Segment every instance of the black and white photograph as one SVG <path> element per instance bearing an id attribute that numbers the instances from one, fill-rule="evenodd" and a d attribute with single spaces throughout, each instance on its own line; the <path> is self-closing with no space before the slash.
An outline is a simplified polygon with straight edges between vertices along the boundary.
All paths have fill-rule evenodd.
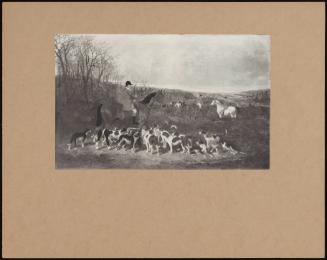
<path id="1" fill-rule="evenodd" d="M 270 169 L 270 35 L 216 35 L 194 34 L 57 34 L 54 38 L 55 65 L 55 159 L 56 169 L 256 169 Z"/>

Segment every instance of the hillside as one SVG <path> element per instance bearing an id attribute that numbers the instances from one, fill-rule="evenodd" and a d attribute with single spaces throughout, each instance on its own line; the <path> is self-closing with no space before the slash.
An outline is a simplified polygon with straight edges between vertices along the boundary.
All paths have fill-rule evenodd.
<path id="1" fill-rule="evenodd" d="M 214 99 L 219 99 L 223 103 L 234 105 L 241 107 L 253 105 L 256 106 L 269 106 L 270 98 L 270 89 L 257 90 L 243 91 L 236 93 L 216 93 L 196 92 L 186 91 L 178 89 L 162 89 L 165 97 L 159 102 L 163 104 L 168 104 L 171 102 L 184 101 L 192 101 L 196 102 L 200 101 L 204 104 L 208 104 Z M 135 87 L 135 96 L 141 98 L 152 92 L 158 91 L 158 88 L 150 87 Z M 103 88 L 110 90 L 110 85 L 108 85 Z"/>
<path id="2" fill-rule="evenodd" d="M 270 90 L 247 91 L 238 93 L 218 94 L 189 92 L 180 90 L 165 89 L 163 97 L 159 102 L 154 102 L 151 106 L 151 111 L 148 121 L 148 125 L 158 124 L 162 126 L 177 125 L 180 133 L 192 135 L 196 134 L 200 130 L 204 130 L 210 133 L 214 133 L 224 137 L 224 139 L 236 149 L 247 154 L 235 162 L 235 158 L 225 158 L 224 160 L 210 159 L 205 163 L 198 159 L 191 159 L 187 163 L 188 167 L 202 168 L 213 167 L 218 163 L 220 168 L 232 168 L 237 165 L 241 165 L 245 168 L 265 168 L 269 167 L 269 128 L 270 108 L 269 110 Z M 64 148 L 73 132 L 85 130 L 85 128 L 94 129 L 96 120 L 96 109 L 99 103 L 107 100 L 113 85 L 107 84 L 98 89 L 87 104 L 83 99 L 78 97 L 66 104 L 61 106 L 57 101 L 56 112 L 56 150 L 66 153 Z M 226 104 L 230 104 L 239 107 L 237 119 L 232 120 L 227 118 L 223 119 L 219 119 L 215 107 L 209 105 L 213 99 L 217 99 Z M 171 157 L 168 156 L 161 159 L 151 159 L 154 165 L 160 162 L 166 168 L 181 168 L 185 167 L 186 159 L 182 156 L 174 157 L 174 164 Z M 137 87 L 135 90 L 136 95 L 141 99 L 153 91 L 158 91 L 158 89 Z M 102 161 L 102 157 L 88 162 L 94 167 L 106 167 L 107 161 Z M 178 110 L 173 105 L 166 105 L 174 101 L 183 101 L 187 104 Z M 77 160 L 72 158 L 70 154 L 62 155 L 63 160 Z M 202 100 L 203 106 L 200 110 L 194 103 Z M 119 160 L 120 156 L 111 154 L 112 158 Z M 132 158 L 141 160 L 141 157 L 136 157 L 129 155 Z M 117 161 L 115 163 L 116 167 L 122 164 Z M 92 158 L 96 156 L 91 148 Z M 127 118 L 126 125 L 132 122 Z M 68 167 L 69 162 L 62 162 Z M 105 154 L 101 153 L 101 156 L 108 156 Z M 227 130 L 228 135 L 224 134 Z M 114 167 L 111 163 L 110 167 Z"/>

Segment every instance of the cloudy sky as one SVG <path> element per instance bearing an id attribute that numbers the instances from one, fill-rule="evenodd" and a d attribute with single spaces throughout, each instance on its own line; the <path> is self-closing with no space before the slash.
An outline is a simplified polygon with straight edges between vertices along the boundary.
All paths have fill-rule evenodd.
<path id="1" fill-rule="evenodd" d="M 261 35 L 119 35 L 93 35 L 95 41 L 111 47 L 111 51 L 116 60 L 119 71 L 129 80 L 133 83 L 145 81 L 152 85 L 160 87 L 176 88 L 193 91 L 221 92 L 239 91 L 253 89 L 261 89 L 270 88 L 269 70 L 270 56 L 270 37 Z"/>

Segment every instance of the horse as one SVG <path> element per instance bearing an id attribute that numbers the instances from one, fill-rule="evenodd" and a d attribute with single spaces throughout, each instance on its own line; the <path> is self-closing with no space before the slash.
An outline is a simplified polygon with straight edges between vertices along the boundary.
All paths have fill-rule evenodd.
<path id="1" fill-rule="evenodd" d="M 127 127 L 136 122 L 130 122 L 133 117 L 133 109 L 136 109 L 136 116 L 140 127 L 147 123 L 147 120 L 150 114 L 151 106 L 153 100 L 155 99 L 159 102 L 163 95 L 161 90 L 151 92 L 141 100 L 133 100 L 125 91 L 121 91 L 119 86 L 114 86 L 110 88 L 110 96 L 105 99 L 98 107 L 97 116 L 96 123 L 97 121 L 97 127 L 100 123 L 102 127 L 113 127 L 111 126 Z"/>
<path id="2" fill-rule="evenodd" d="M 224 105 L 218 100 L 213 100 L 211 103 L 211 105 L 216 105 L 217 115 L 218 113 L 219 118 L 227 117 L 230 116 L 232 118 L 236 118 L 237 116 L 237 110 L 235 106 L 228 106 Z"/>
<path id="3" fill-rule="evenodd" d="M 153 92 L 149 94 L 142 100 L 137 102 L 134 102 L 134 106 L 136 109 L 138 115 L 138 119 L 140 126 L 142 126 L 146 123 L 150 113 L 150 102 L 153 101 L 153 98 L 158 95 L 159 97 L 160 92 Z"/>
<path id="4" fill-rule="evenodd" d="M 177 108 L 181 108 L 182 104 L 182 102 L 180 101 L 177 102 L 173 105 Z"/>

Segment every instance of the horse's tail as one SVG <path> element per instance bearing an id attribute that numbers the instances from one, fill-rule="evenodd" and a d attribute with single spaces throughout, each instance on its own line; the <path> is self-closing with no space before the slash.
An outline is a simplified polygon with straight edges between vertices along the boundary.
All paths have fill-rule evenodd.
<path id="1" fill-rule="evenodd" d="M 75 134 L 72 134 L 70 141 L 69 145 L 70 144 L 74 144 L 73 143 L 76 145 L 76 138 Z"/>
<path id="2" fill-rule="evenodd" d="M 101 126 L 103 121 L 102 115 L 101 112 L 102 104 L 100 104 L 97 109 L 97 114 L 96 123 L 96 127 Z"/>

